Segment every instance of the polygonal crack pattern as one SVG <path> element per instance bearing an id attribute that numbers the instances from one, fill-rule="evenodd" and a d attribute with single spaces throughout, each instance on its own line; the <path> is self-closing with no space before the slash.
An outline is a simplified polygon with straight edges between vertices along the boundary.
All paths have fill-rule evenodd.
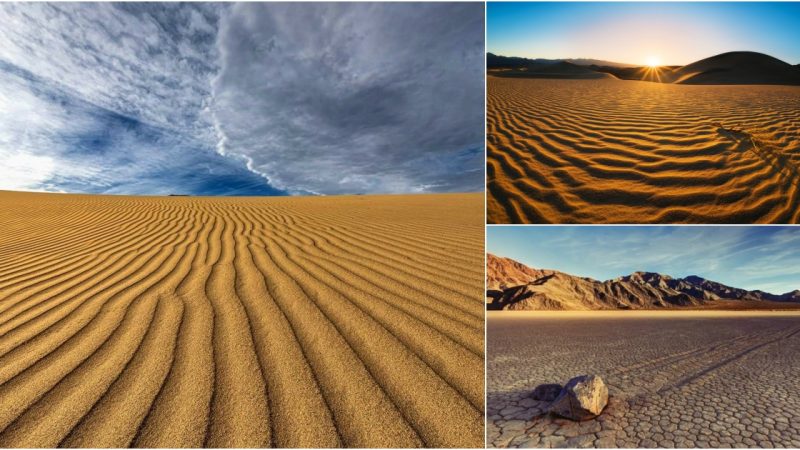
<path id="1" fill-rule="evenodd" d="M 595 448 L 662 448 L 685 447 L 725 448 L 749 447 L 758 448 L 800 447 L 800 384 L 796 381 L 800 368 L 800 316 L 769 315 L 703 318 L 661 318 L 591 319 L 587 320 L 540 318 L 488 321 L 488 365 L 487 442 L 490 447 Z M 562 419 L 546 413 L 548 403 L 530 399 L 532 388 L 543 383 L 562 383 L 580 374 L 599 374 L 609 386 L 610 403 L 598 418 L 581 422 Z"/>

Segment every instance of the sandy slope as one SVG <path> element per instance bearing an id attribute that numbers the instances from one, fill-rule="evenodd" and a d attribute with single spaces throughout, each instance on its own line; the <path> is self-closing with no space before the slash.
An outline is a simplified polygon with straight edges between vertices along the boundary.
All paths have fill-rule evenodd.
<path id="1" fill-rule="evenodd" d="M 634 223 L 665 222 L 726 223 L 795 223 L 800 221 L 800 200 L 797 187 L 800 177 L 800 86 L 693 86 L 617 80 L 564 80 L 489 78 L 488 82 L 487 189 L 488 222 L 493 223 L 599 223 L 603 222 Z"/>
<path id="2" fill-rule="evenodd" d="M 728 52 L 698 61 L 675 70 L 669 77 L 676 83 L 689 84 L 761 84 L 800 85 L 800 70 L 785 62 L 764 54 L 753 52 Z"/>
<path id="3" fill-rule="evenodd" d="M 200 446 L 459 446 L 483 446 L 483 223 L 481 194 L 307 198 L 265 198 L 115 197 L 0 192 L 0 446 L 161 447 Z"/>

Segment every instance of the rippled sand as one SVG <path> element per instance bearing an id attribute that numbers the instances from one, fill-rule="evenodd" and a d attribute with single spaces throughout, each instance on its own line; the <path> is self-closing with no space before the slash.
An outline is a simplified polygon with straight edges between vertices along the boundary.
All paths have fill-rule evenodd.
<path id="1" fill-rule="evenodd" d="M 482 447 L 484 442 L 483 196 L 479 194 L 297 198 L 214 198 L 94 196 L 0 192 L 0 447 L 331 447 Z"/>
<path id="2" fill-rule="evenodd" d="M 487 117 L 487 214 L 489 223 L 647 223 L 651 222 L 722 223 L 797 223 L 800 219 L 798 191 L 800 156 L 800 86 L 693 86 L 617 80 L 568 80 L 488 78 L 488 82 Z"/>

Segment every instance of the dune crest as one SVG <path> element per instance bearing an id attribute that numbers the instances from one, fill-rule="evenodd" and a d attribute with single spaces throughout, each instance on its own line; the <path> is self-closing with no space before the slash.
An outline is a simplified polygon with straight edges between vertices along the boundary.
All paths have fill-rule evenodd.
<path id="1" fill-rule="evenodd" d="M 281 198 L 128 197 L 0 192 L 0 447 L 336 447 L 482 447 L 484 440 L 484 310 L 480 297 L 483 284 L 483 211 L 481 194 Z"/>
<path id="2" fill-rule="evenodd" d="M 800 71 L 794 66 L 771 56 L 755 52 L 739 51 L 725 53 L 701 60 L 672 71 L 670 78 L 673 82 L 681 84 L 765 84 L 788 85 L 800 85 Z"/>

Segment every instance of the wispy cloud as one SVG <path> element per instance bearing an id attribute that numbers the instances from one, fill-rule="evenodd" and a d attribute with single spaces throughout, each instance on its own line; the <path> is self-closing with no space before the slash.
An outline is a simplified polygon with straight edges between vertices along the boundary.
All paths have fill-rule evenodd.
<path id="1" fill-rule="evenodd" d="M 482 93 L 483 6 L 479 4 L 244 4 L 180 3 L 50 4 L 0 3 L 0 161 L 4 166 L 0 188 L 142 193 L 189 191 L 193 193 L 354 193 L 474 190 L 482 189 L 483 102 Z"/>

